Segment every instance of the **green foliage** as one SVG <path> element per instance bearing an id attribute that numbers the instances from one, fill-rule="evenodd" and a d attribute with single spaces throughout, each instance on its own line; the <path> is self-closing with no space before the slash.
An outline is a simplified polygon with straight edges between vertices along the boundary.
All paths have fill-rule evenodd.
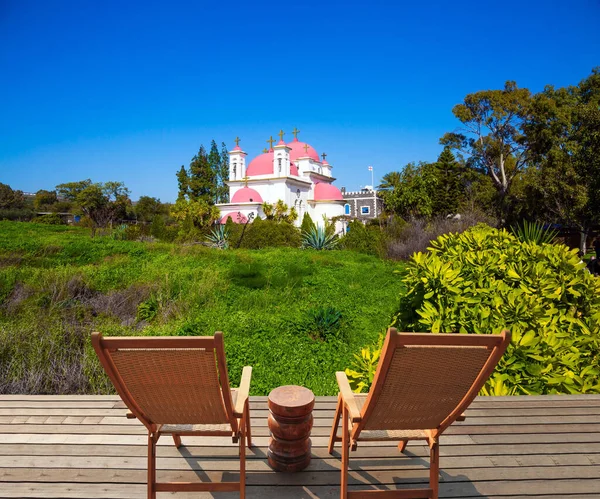
<path id="1" fill-rule="evenodd" d="M 127 230 L 128 226 L 125 224 L 121 224 L 113 229 L 111 235 L 111 237 L 115 240 L 127 240 Z"/>
<path id="2" fill-rule="evenodd" d="M 312 229 L 307 233 L 302 234 L 302 247 L 318 250 L 331 250 L 335 248 L 339 241 L 339 240 L 335 234 L 327 234 L 326 228 L 320 226 Z"/>
<path id="3" fill-rule="evenodd" d="M 459 235 L 445 234 L 432 243 L 430 254 L 416 253 L 402 274 L 402 281 L 408 292 L 401 297 L 399 309 L 392 324 L 405 331 L 456 332 L 475 334 L 499 333 L 505 327 L 512 332 L 512 342 L 493 377 L 486 387 L 484 393 L 533 394 L 564 393 L 599 393 L 600 280 L 587 273 L 575 251 L 561 245 L 520 242 L 513 234 L 481 225 Z"/>
<path id="4" fill-rule="evenodd" d="M 199 198 L 190 200 L 182 199 L 178 199 L 172 207 L 170 212 L 173 218 L 179 223 L 184 235 L 192 234 L 194 228 L 199 229 L 206 229 L 220 218 L 220 214 L 219 209 L 204 199 Z"/>
<path id="5" fill-rule="evenodd" d="M 302 222 L 300 228 L 301 234 L 308 233 L 312 230 L 316 228 L 316 226 L 314 222 L 310 216 L 308 212 L 305 212 L 303 216 Z"/>
<path id="6" fill-rule="evenodd" d="M 145 321 L 149 322 L 153 320 L 156 316 L 158 312 L 159 306 L 158 300 L 154 295 L 147 300 L 140 303 L 137 308 L 137 312 L 136 319 L 139 321 Z"/>
<path id="7" fill-rule="evenodd" d="M 116 241 L 110 237 L 88 238 L 84 229 L 70 226 L 48 226 L 31 223 L 0 222 L 0 390 L 9 393 L 109 393 L 113 391 L 90 344 L 90 332 L 97 330 L 109 335 L 209 335 L 220 329 L 224 334 L 229 373 L 233 383 L 238 381 L 243 365 L 253 365 L 252 395 L 265 395 L 278 385 L 295 384 L 306 386 L 318 395 L 335 395 L 338 391 L 334 373 L 349 366 L 354 352 L 376 340 L 378 332 L 386 326 L 393 311 L 400 285 L 393 277 L 394 265 L 369 256 L 346 251 L 310 252 L 292 248 L 220 251 L 200 245 L 181 245 L 158 242 Z M 313 339 L 302 326 L 309 323 L 313 310 L 332 305 L 342 316 L 336 333 L 323 341 Z"/>
<path id="8" fill-rule="evenodd" d="M 290 208 L 281 200 L 279 200 L 274 204 L 272 205 L 266 202 L 263 203 L 261 207 L 266 220 L 280 222 L 286 222 L 290 224 L 294 223 L 298 218 L 298 214 L 294 206 Z"/>
<path id="9" fill-rule="evenodd" d="M 141 196 L 137 202 L 134 207 L 135 214 L 138 221 L 147 222 L 151 221 L 159 214 L 163 213 L 165 210 L 160 200 L 160 199 L 148 196 Z"/>
<path id="10" fill-rule="evenodd" d="M 241 248 L 254 249 L 258 249 L 270 247 L 299 247 L 301 242 L 299 230 L 288 222 L 278 222 L 274 220 L 262 220 L 257 218 L 246 226 L 246 230 L 241 242 Z"/>
<path id="11" fill-rule="evenodd" d="M 84 215 L 91 223 L 91 234 L 93 238 L 98 228 L 107 226 L 120 219 L 124 219 L 131 204 L 129 197 L 129 191 L 122 182 L 111 181 L 103 183 L 92 183 L 90 179 L 57 185 L 57 191 L 63 198 L 74 203 L 77 211 Z"/>
<path id="12" fill-rule="evenodd" d="M 59 225 L 64 224 L 63 220 L 61 218 L 58 214 L 54 213 L 50 214 L 48 214 L 35 217 L 35 222 L 38 223 L 50 225 Z"/>
<path id="13" fill-rule="evenodd" d="M 556 230 L 544 228 L 544 225 L 538 222 L 531 222 L 527 220 L 523 220 L 521 224 L 511 228 L 512 233 L 522 242 L 527 243 L 545 244 L 544 243 L 550 244 L 554 241 L 558 233 Z"/>
<path id="14" fill-rule="evenodd" d="M 0 209 L 0 220 L 21 221 L 28 221 L 32 219 L 35 215 L 33 211 L 29 209 L 24 208 L 22 209 Z"/>
<path id="15" fill-rule="evenodd" d="M 13 190 L 10 186 L 6 184 L 0 183 L 0 210 L 16 209 L 17 210 L 23 208 L 25 204 L 25 201 L 23 192 L 19 190 Z"/>
<path id="16" fill-rule="evenodd" d="M 38 190 L 35 195 L 34 202 L 34 209 L 38 211 L 46 211 L 50 210 L 52 206 L 58 203 L 58 198 L 56 192 L 57 191 Z"/>
<path id="17" fill-rule="evenodd" d="M 360 355 L 355 354 L 349 368 L 344 369 L 348 379 L 351 387 L 354 392 L 359 393 L 368 392 L 373 382 L 382 349 L 385 336 L 380 333 L 377 344 L 361 348 Z"/>
<path id="18" fill-rule="evenodd" d="M 308 319 L 304 325 L 310 336 L 314 339 L 325 341 L 332 338 L 338 338 L 342 322 L 342 312 L 331 306 L 314 308 L 308 312 Z"/>
<path id="19" fill-rule="evenodd" d="M 385 232 L 381 230 L 379 226 L 366 225 L 357 219 L 349 223 L 348 232 L 340 239 L 339 246 L 340 248 L 359 252 L 372 255 L 385 256 L 387 236 Z"/>
<path id="20" fill-rule="evenodd" d="M 474 169 L 489 175 L 502 198 L 509 193 L 513 178 L 523 169 L 527 156 L 527 147 L 523 139 L 523 124 L 528 115 L 531 104 L 531 95 L 528 89 L 519 89 L 514 81 L 507 81 L 503 90 L 485 90 L 466 95 L 463 103 L 454 106 L 452 113 L 462 122 L 464 133 L 446 133 L 439 141 L 445 146 L 451 148 L 466 156 L 468 165 Z"/>
<path id="21" fill-rule="evenodd" d="M 219 249 L 227 249 L 229 246 L 229 233 L 224 225 L 216 225 L 212 230 L 206 237 L 211 243 L 212 247 Z"/>

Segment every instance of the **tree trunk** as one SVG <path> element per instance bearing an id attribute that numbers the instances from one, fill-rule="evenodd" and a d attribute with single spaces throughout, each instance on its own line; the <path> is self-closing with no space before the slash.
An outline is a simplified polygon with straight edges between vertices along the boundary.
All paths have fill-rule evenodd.
<path id="1" fill-rule="evenodd" d="M 589 228 L 585 227 L 587 228 L 584 228 L 580 229 L 580 251 L 581 251 L 583 255 L 585 255 L 587 251 L 587 239 L 589 231 Z"/>

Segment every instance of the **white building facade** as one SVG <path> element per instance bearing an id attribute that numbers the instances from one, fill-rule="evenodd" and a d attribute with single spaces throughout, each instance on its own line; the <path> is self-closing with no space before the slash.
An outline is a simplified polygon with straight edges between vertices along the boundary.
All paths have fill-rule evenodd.
<path id="1" fill-rule="evenodd" d="M 329 220 L 343 216 L 345 201 L 340 190 L 333 185 L 332 167 L 326 160 L 325 153 L 320 157 L 313 147 L 297 139 L 298 130 L 294 130 L 294 141 L 286 143 L 282 140 L 284 132 L 280 132 L 280 141 L 274 147 L 272 138 L 269 142 L 271 147 L 248 163 L 247 154 L 239 146 L 239 140 L 234 149 L 229 152 L 229 181 L 225 183 L 229 186 L 230 202 L 216 205 L 221 211 L 221 223 L 225 223 L 230 216 L 235 223 L 246 223 L 249 218 L 264 217 L 262 206 L 264 202 L 272 205 L 281 199 L 289 208 L 294 207 L 299 215 L 295 225 L 300 225 L 305 213 L 308 213 L 317 225 L 323 225 L 323 216 Z M 341 232 L 344 228 L 344 222 L 340 220 L 336 224 L 336 229 Z"/>

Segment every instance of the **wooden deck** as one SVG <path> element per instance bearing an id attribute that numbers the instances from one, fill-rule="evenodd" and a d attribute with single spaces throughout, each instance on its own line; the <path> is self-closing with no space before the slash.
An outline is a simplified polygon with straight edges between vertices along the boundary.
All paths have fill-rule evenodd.
<path id="1" fill-rule="evenodd" d="M 504 498 L 537 497 L 600 498 L 600 395 L 476 399 L 467 413 L 467 422 L 454 424 L 441 439 L 441 458 L 440 497 L 465 498 L 471 497 Z M 146 491 L 146 431 L 138 421 L 126 419 L 124 405 L 114 396 L 18 396 L 0 396 L 0 497 L 57 498 L 144 498 Z M 252 397 L 251 411 L 255 448 L 248 452 L 248 498 L 334 498 L 339 496 L 339 454 L 329 456 L 326 447 L 335 405 L 335 397 L 321 397 L 317 400 L 312 438 L 313 463 L 304 472 L 293 474 L 277 473 L 270 470 L 266 461 L 268 438 L 266 397 Z M 237 450 L 230 440 L 218 437 L 183 438 L 184 447 L 178 450 L 167 437 L 160 439 L 157 464 L 159 480 L 236 480 L 238 476 Z M 429 451 L 420 443 L 409 444 L 406 456 L 400 455 L 393 444 L 363 444 L 351 456 L 350 488 L 372 488 L 374 483 L 387 488 L 426 485 Z M 175 497 L 213 497 L 209 494 L 178 493 Z M 229 492 L 214 497 L 239 497 Z"/>

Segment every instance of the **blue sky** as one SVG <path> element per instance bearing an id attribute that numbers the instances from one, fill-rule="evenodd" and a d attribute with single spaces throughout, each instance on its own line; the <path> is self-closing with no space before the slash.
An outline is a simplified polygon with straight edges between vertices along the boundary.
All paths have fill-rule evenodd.
<path id="1" fill-rule="evenodd" d="M 450 109 L 468 93 L 489 88 L 501 88 L 507 79 L 538 92 L 546 83 L 560 86 L 579 83 L 600 61 L 600 4 L 597 0 L 470 2 L 319 1 L 285 2 L 151 2 L 0 0 L 0 181 L 25 191 L 53 188 L 58 183 L 84 179 L 125 181 L 135 199 L 144 194 L 173 202 L 177 193 L 176 172 L 182 164 L 187 165 L 201 144 L 224 141 L 231 148 L 236 135 L 252 159 L 282 127 L 290 141 L 293 127 L 301 129 L 300 139 L 327 153 L 339 186 L 352 190 L 371 183 L 367 165 L 374 165 L 376 183 L 386 172 L 397 170 L 409 161 L 434 160 L 440 152 L 439 136 L 458 127 Z"/>

